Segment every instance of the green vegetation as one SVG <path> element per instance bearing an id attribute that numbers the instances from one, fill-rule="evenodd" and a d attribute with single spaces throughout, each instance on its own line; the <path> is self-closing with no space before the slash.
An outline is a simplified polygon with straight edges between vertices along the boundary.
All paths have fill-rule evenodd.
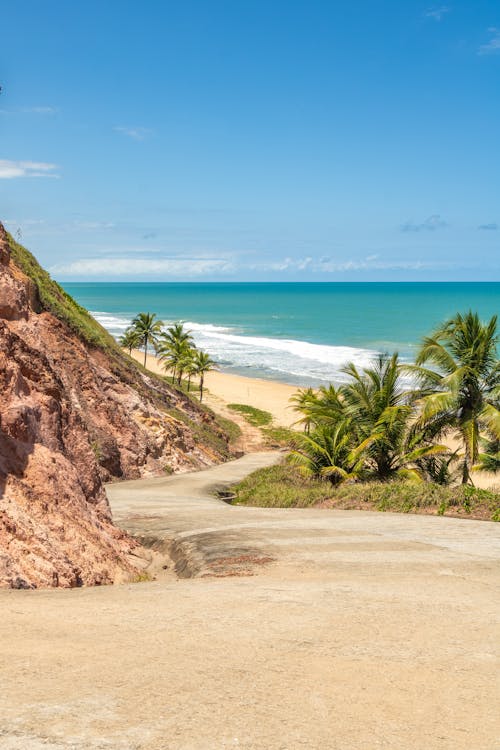
<path id="1" fill-rule="evenodd" d="M 204 380 L 205 374 L 215 368 L 215 362 L 210 358 L 209 354 L 198 350 L 195 350 L 193 355 L 192 362 L 193 363 L 191 373 L 199 377 L 200 404 L 203 398 Z"/>
<path id="2" fill-rule="evenodd" d="M 277 448 L 290 447 L 297 434 L 294 430 L 274 425 L 271 413 L 245 404 L 228 404 L 228 408 L 241 415 L 253 426 L 260 428 L 265 444 L 269 447 Z"/>
<path id="3" fill-rule="evenodd" d="M 187 391 L 190 392 L 191 380 L 192 376 L 199 377 L 199 384 L 200 404 L 203 399 L 205 374 L 215 368 L 215 363 L 208 354 L 196 348 L 190 332 L 186 331 L 182 323 L 177 322 L 161 332 L 156 343 L 156 352 L 165 369 L 171 372 L 174 381 L 177 377 L 177 385 L 181 386 L 184 374 L 187 374 Z"/>
<path id="4" fill-rule="evenodd" d="M 305 476 L 327 479 L 335 485 L 348 481 L 374 481 L 408 480 L 450 485 L 459 475 L 463 484 L 472 484 L 472 471 L 476 468 L 499 469 L 498 448 L 500 437 L 500 364 L 497 358 L 496 316 L 484 325 L 474 313 L 458 314 L 424 340 L 415 365 L 400 364 L 397 354 L 379 356 L 370 367 L 360 370 L 351 362 L 342 369 L 348 380 L 344 385 L 301 390 L 293 398 L 294 408 L 299 414 L 304 433 L 298 434 L 289 458 Z M 462 448 L 454 451 L 441 443 L 451 436 L 459 438 Z M 413 386 L 409 387 L 408 374 L 413 378 Z M 435 366 L 434 370 L 423 366 L 429 363 Z"/>
<path id="5" fill-rule="evenodd" d="M 241 430 L 240 426 L 231 420 L 216 414 L 210 411 L 215 421 L 226 434 L 228 437 L 230 443 L 235 443 L 241 435 Z"/>
<path id="6" fill-rule="evenodd" d="M 376 482 L 345 484 L 335 487 L 322 479 L 308 479 L 296 470 L 283 464 L 258 470 L 231 489 L 237 494 L 234 503 L 262 507 L 311 507 L 319 504 L 338 509 L 357 509 L 411 513 L 431 513 L 441 515 L 460 515 L 487 520 L 500 521 L 500 494 L 464 485 L 445 487 L 432 483 L 419 484 L 410 481 Z"/>
<path id="7" fill-rule="evenodd" d="M 228 404 L 228 408 L 240 414 L 252 425 L 258 427 L 263 427 L 271 425 L 273 419 L 271 414 L 268 412 L 254 407 L 242 404 L 236 404 Z"/>
<path id="8" fill-rule="evenodd" d="M 286 427 L 273 426 L 269 427 L 264 427 L 260 429 L 264 436 L 266 444 L 270 447 L 286 448 L 291 446 L 298 433 Z"/>
<path id="9" fill-rule="evenodd" d="M 120 336 L 119 341 L 119 346 L 128 350 L 130 357 L 132 353 L 132 349 L 137 348 L 141 343 L 141 337 L 139 332 L 133 327 L 130 327 L 125 330 L 124 334 Z"/>
<path id="10" fill-rule="evenodd" d="M 156 318 L 156 313 L 147 313 L 138 313 L 133 320 L 131 328 L 127 330 L 135 339 L 140 346 L 144 346 L 144 360 L 143 364 L 146 368 L 148 346 L 149 342 L 156 348 L 162 331 L 163 322 Z"/>
<path id="11" fill-rule="evenodd" d="M 342 369 L 348 380 L 344 385 L 301 390 L 291 399 L 304 431 L 291 436 L 292 449 L 284 464 L 255 472 L 234 488 L 238 503 L 269 507 L 307 507 L 318 505 L 335 508 L 458 515 L 500 521 L 500 493 L 475 488 L 472 484 L 473 469 L 500 470 L 500 364 L 497 358 L 496 316 L 484 325 L 474 313 L 457 315 L 424 340 L 414 366 L 400 364 L 397 354 L 379 356 L 371 366 L 360 370 L 351 362 Z M 438 441 L 457 436 L 462 446 L 455 451 Z M 408 384 L 408 374 L 414 379 Z"/>
<path id="12" fill-rule="evenodd" d="M 106 350 L 118 351 L 118 346 L 113 338 L 89 313 L 67 294 L 61 286 L 51 278 L 48 272 L 43 269 L 32 254 L 8 235 L 12 258 L 15 263 L 34 283 L 41 309 L 49 312 L 67 325 L 89 345 Z"/>
<path id="13" fill-rule="evenodd" d="M 278 465 L 257 470 L 248 476 L 240 483 L 231 488 L 237 496 L 233 504 L 242 504 L 261 507 L 310 507 L 330 498 L 332 494 L 332 487 L 329 483 L 316 479 L 307 479 L 298 472 L 285 465 Z"/>
<path id="14" fill-rule="evenodd" d="M 440 435 L 449 428 L 455 428 L 463 447 L 461 462 L 462 483 L 470 482 L 470 474 L 479 457 L 479 448 L 482 434 L 492 441 L 500 441 L 500 363 L 497 357 L 497 348 L 499 337 L 496 330 L 497 320 L 496 315 L 486 324 L 481 323 L 477 314 L 470 312 L 464 315 L 458 314 L 437 329 L 432 336 L 425 338 L 412 371 L 419 378 L 423 400 L 418 425 L 432 435 Z M 429 363 L 435 366 L 434 371 L 423 366 Z"/>

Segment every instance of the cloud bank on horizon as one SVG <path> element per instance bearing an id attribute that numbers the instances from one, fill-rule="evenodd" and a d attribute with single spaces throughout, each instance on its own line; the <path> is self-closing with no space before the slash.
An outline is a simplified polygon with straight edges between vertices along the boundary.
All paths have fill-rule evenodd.
<path id="1" fill-rule="evenodd" d="M 384 14 L 368 0 L 353 8 L 315 0 L 279 9 L 259 0 L 250 6 L 211 6 L 195 0 L 190 8 L 158 4 L 132 8 L 112 0 L 104 7 L 95 0 L 83 6 L 55 0 L 49 11 L 25 0 L 3 11 L 10 28 L 23 27 L 23 56 L 17 55 L 14 36 L 5 35 L 0 56 L 3 77 L 0 98 L 0 217 L 60 280 L 218 280 L 437 280 L 500 279 L 499 191 L 500 159 L 497 143 L 500 126 L 500 18 L 487 2 L 423 6 L 418 0 L 384 2 Z M 119 17 L 121 33 L 113 34 Z"/>

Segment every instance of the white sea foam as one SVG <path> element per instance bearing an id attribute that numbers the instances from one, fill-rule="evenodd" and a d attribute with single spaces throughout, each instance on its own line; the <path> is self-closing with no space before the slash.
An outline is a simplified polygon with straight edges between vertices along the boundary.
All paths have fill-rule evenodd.
<path id="1" fill-rule="evenodd" d="M 92 316 L 106 329 L 115 336 L 121 335 L 131 323 L 131 320 L 124 317 L 119 317 L 103 312 L 91 311 Z"/>
<path id="2" fill-rule="evenodd" d="M 372 350 L 343 346 L 322 345 L 299 340 L 247 335 L 234 328 L 184 321 L 186 329 L 191 331 L 196 345 L 209 353 L 212 358 L 224 368 L 253 375 L 285 380 L 298 383 L 322 383 L 345 380 L 340 368 L 350 360 L 360 367 L 368 365 L 376 353 Z M 125 316 L 112 315 L 100 312 L 93 312 L 94 317 L 115 336 L 120 336 L 130 323 L 130 319 Z"/>

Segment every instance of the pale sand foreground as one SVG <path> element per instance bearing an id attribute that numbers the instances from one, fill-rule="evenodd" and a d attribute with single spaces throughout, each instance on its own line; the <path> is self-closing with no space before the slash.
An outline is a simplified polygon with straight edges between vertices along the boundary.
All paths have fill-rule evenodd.
<path id="1" fill-rule="evenodd" d="M 277 459 L 272 453 L 258 454 L 197 474 L 116 484 L 107 488 L 115 517 L 124 526 L 172 549 L 180 575 L 195 574 L 197 578 L 177 579 L 171 563 L 163 581 L 103 588 L 43 591 L 0 591 L 0 718 L 1 750 L 204 750 L 296 750 L 301 747 L 313 750 L 498 750 L 500 738 L 499 628 L 500 524 L 435 517 L 337 511 L 233 508 L 207 495 L 207 487 L 236 480 L 252 470 Z"/>

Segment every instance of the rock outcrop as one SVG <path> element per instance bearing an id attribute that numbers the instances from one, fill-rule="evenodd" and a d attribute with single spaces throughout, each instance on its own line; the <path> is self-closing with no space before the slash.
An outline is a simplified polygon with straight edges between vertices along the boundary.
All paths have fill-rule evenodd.
<path id="1" fill-rule="evenodd" d="M 0 587 L 30 588 L 42 586 L 73 586 L 110 583 L 120 577 L 134 575 L 136 542 L 114 526 L 102 482 L 163 474 L 218 462 L 227 454 L 227 440 L 210 415 L 161 380 L 148 375 L 120 351 L 111 338 L 48 277 L 29 254 L 13 242 L 0 223 Z M 70 316 L 73 308 L 88 329 L 108 344 L 100 347 L 73 325 Z M 18 257 L 26 257 L 46 281 L 43 294 L 39 283 L 25 273 Z"/>

